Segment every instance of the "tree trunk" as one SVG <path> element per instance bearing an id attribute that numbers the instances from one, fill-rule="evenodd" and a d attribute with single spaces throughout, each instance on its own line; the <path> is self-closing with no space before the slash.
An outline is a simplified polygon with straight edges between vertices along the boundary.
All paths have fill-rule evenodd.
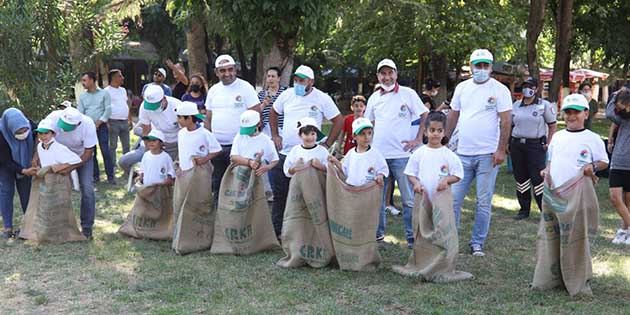
<path id="1" fill-rule="evenodd" d="M 553 77 L 550 87 L 549 96 L 550 101 L 555 102 L 559 100 L 560 89 L 563 77 L 568 70 L 568 61 L 570 58 L 570 51 L 569 46 L 571 38 L 572 24 L 573 17 L 572 13 L 574 1 L 572 0 L 560 0 L 556 21 L 557 21 L 556 41 L 554 66 Z"/>
<path id="2" fill-rule="evenodd" d="M 418 55 L 418 62 L 417 79 L 417 83 L 416 90 L 421 93 L 424 78 L 423 73 L 423 49 L 419 48 L 417 53 Z"/>
<path id="3" fill-rule="evenodd" d="M 530 6 L 529 17 L 528 17 L 526 37 L 527 43 L 527 59 L 529 74 L 537 80 L 539 81 L 539 75 L 540 71 L 537 58 L 537 51 L 536 44 L 543 27 L 544 21 L 544 16 L 546 0 L 530 0 Z M 539 88 L 539 94 L 543 90 Z M 543 87 L 542 83 L 539 87 Z"/>
<path id="4" fill-rule="evenodd" d="M 433 55 L 435 56 L 432 61 L 433 65 L 433 81 L 439 81 L 441 85 L 439 92 L 437 96 L 434 100 L 438 106 L 443 100 L 445 100 L 447 96 L 448 67 L 446 55 L 442 54 Z"/>
<path id="5" fill-rule="evenodd" d="M 278 67 L 281 71 L 280 85 L 284 86 L 288 86 L 291 80 L 294 64 L 296 42 L 296 38 L 294 35 L 290 35 L 283 38 L 277 38 L 274 43 L 274 44 L 269 47 L 263 48 L 262 55 L 262 66 L 258 68 L 260 71 L 257 75 L 257 84 L 263 87 L 265 80 L 265 71 L 270 67 Z M 315 74 L 316 80 L 318 79 L 317 74 Z"/>
<path id="6" fill-rule="evenodd" d="M 205 44 L 206 42 L 206 35 L 205 26 L 201 20 L 191 19 L 189 28 L 186 32 L 186 45 L 188 52 L 188 75 L 199 74 L 206 76 L 206 65 L 208 61 Z"/>

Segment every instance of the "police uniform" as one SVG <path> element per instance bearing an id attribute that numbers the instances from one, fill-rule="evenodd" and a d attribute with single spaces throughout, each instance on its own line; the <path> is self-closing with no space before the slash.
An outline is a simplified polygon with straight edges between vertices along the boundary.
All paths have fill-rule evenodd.
<path id="1" fill-rule="evenodd" d="M 531 204 L 531 195 L 530 190 L 533 186 L 535 200 L 540 210 L 541 206 L 543 189 L 543 179 L 539 172 L 544 169 L 546 165 L 546 151 L 544 147 L 547 138 L 548 126 L 556 123 L 556 112 L 552 105 L 547 101 L 543 100 L 536 96 L 532 103 L 528 105 L 521 100 L 516 101 L 513 105 L 512 116 L 512 121 L 513 127 L 509 144 L 510 153 L 513 165 L 513 173 L 516 181 L 517 197 L 521 208 L 518 214 L 525 217 L 529 216 Z"/>

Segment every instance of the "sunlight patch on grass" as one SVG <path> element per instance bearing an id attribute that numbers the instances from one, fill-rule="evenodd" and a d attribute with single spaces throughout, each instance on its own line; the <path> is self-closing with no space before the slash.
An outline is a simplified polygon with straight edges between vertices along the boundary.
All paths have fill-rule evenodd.
<path id="1" fill-rule="evenodd" d="M 5 283 L 6 285 L 15 284 L 19 282 L 21 278 L 21 273 L 15 273 L 6 277 L 5 278 Z"/>
<path id="2" fill-rule="evenodd" d="M 612 276 L 625 278 L 626 281 L 630 281 L 630 260 L 619 257 L 609 257 L 603 261 L 600 256 L 593 259 L 593 273 L 598 276 Z"/>

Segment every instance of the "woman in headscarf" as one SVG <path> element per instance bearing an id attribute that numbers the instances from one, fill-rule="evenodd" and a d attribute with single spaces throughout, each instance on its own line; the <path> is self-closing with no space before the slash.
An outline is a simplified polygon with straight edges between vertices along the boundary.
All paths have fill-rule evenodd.
<path id="1" fill-rule="evenodd" d="M 17 234 L 13 230 L 13 203 L 15 187 L 17 188 L 23 212 L 27 211 L 26 210 L 30 193 L 31 182 L 31 178 L 26 174 L 31 166 L 34 148 L 34 138 L 33 131 L 35 128 L 33 124 L 20 110 L 13 108 L 9 108 L 3 112 L 0 118 L 0 207 L 4 228 L 2 235 L 3 240 L 13 237 Z"/>

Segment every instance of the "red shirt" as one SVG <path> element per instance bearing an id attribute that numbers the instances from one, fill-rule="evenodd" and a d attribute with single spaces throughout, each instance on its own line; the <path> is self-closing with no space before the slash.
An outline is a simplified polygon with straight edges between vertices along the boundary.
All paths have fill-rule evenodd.
<path id="1" fill-rule="evenodd" d="M 348 151 L 356 146 L 356 144 L 353 138 L 352 128 L 352 124 L 354 120 L 354 114 L 350 114 L 345 116 L 344 121 L 342 132 L 344 132 L 346 136 L 345 139 L 344 152 L 344 156 Z"/>

